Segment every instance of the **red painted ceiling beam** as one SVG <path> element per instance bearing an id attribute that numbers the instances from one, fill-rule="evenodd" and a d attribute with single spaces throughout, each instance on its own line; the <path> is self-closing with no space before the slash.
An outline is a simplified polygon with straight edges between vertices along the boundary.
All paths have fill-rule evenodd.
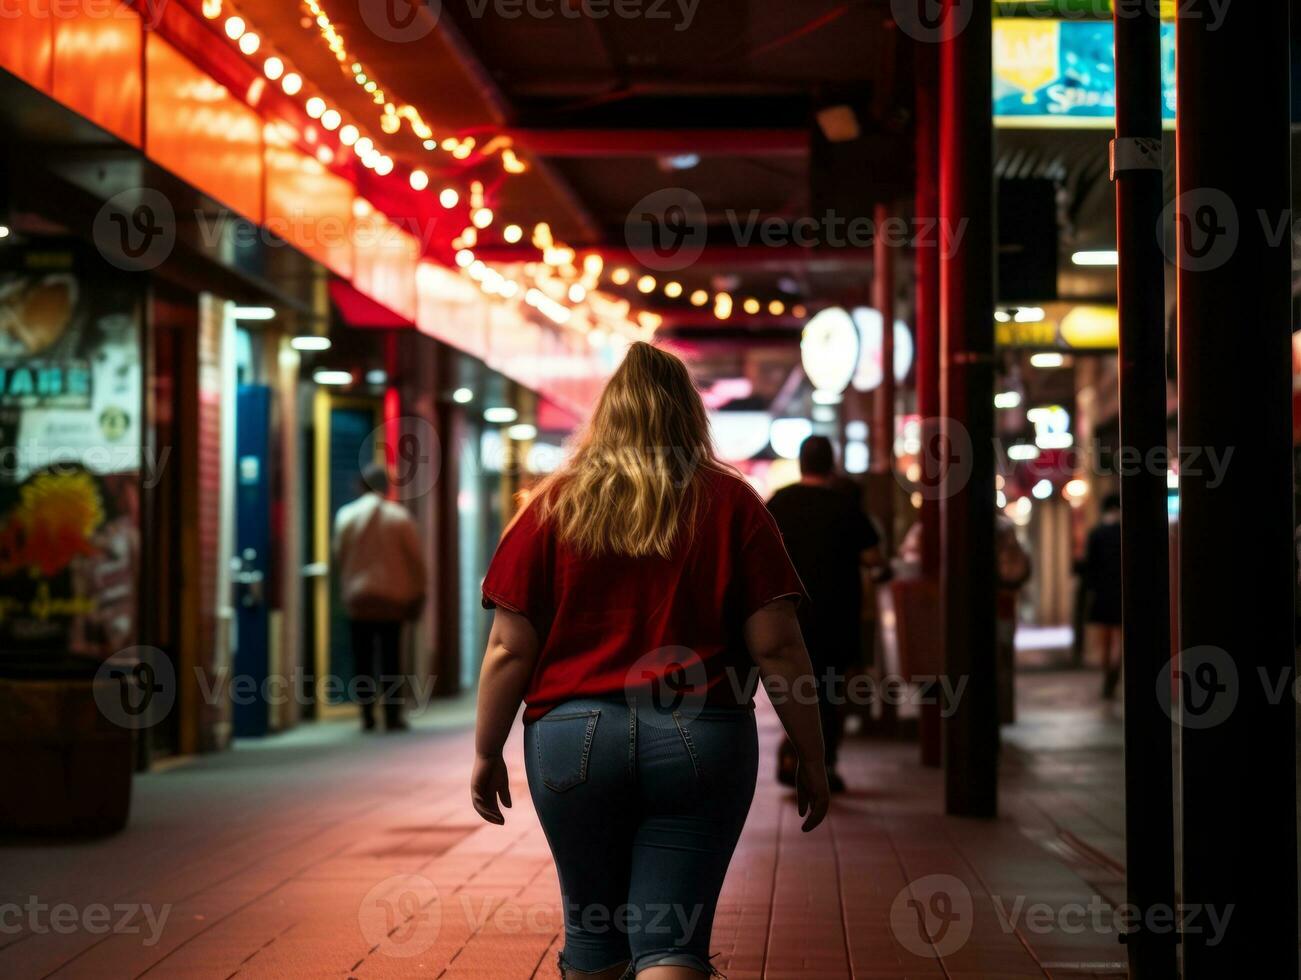
<path id="1" fill-rule="evenodd" d="M 535 155 L 546 157 L 588 157 L 597 158 L 696 154 L 706 156 L 805 156 L 809 148 L 809 132 L 802 129 L 513 129 L 508 133 L 519 148 Z"/>

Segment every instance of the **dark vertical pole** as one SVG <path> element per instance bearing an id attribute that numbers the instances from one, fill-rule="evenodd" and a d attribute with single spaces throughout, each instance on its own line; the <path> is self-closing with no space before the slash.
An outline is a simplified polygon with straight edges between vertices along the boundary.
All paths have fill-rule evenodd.
<path id="1" fill-rule="evenodd" d="M 992 111 L 992 4 L 947 0 L 944 12 L 949 29 L 940 46 L 941 72 L 940 202 L 941 232 L 955 242 L 941 256 L 941 381 L 944 440 L 950 460 L 949 484 L 941 501 L 941 592 L 944 621 L 946 672 L 951 684 L 965 683 L 965 692 L 944 724 L 946 811 L 953 815 L 994 816 L 997 810 L 998 713 L 995 646 L 994 533 L 995 494 L 993 386 L 994 256 L 995 252 Z"/>
<path id="2" fill-rule="evenodd" d="M 442 466 L 433 491 L 435 500 L 434 523 L 435 564 L 434 573 L 434 692 L 439 695 L 451 695 L 460 690 L 461 634 L 460 625 L 460 563 L 458 558 L 460 541 L 458 498 L 460 485 L 460 464 L 465 433 L 462 409 L 449 397 L 457 384 L 455 370 L 459 356 L 441 343 L 432 344 L 434 403 L 434 424 L 442 456 Z"/>
<path id="3" fill-rule="evenodd" d="M 1183 902 L 1229 917 L 1220 937 L 1208 928 L 1205 916 L 1182 937 L 1187 980 L 1243 976 L 1298 976 L 1297 835 L 1294 675 L 1293 478 L 1291 419 L 1291 299 L 1289 3 L 1228 4 L 1213 19 L 1202 5 L 1180 5 L 1178 16 L 1178 360 L 1181 472 L 1179 689 L 1182 750 Z M 1222 460 L 1218 475 L 1209 466 L 1212 451 Z"/>
<path id="4" fill-rule="evenodd" d="M 1142 913 L 1126 940 L 1131 977 L 1135 980 L 1171 980 L 1177 975 L 1175 935 L 1144 929 L 1150 911 L 1173 908 L 1175 899 L 1172 723 L 1153 695 L 1170 654 L 1169 571 L 1165 466 L 1121 469 L 1127 901 Z M 1159 23 L 1156 9 L 1140 5 L 1115 14 L 1116 139 L 1112 147 L 1112 171 L 1115 182 L 1118 265 L 1120 441 L 1146 459 L 1163 458 L 1166 446 L 1164 257 L 1156 234 L 1163 206 L 1162 135 Z"/>
<path id="5" fill-rule="evenodd" d="M 938 432 L 940 409 L 939 364 L 939 264 L 941 236 L 937 233 L 918 237 L 914 255 L 915 295 L 915 378 L 917 406 L 924 446 L 931 445 Z M 919 229 L 934 225 L 938 215 L 938 99 L 939 65 L 937 45 L 921 42 L 916 50 L 915 127 L 915 186 L 914 215 Z M 921 526 L 921 574 L 928 587 L 938 587 L 940 568 L 940 531 L 939 498 L 928 485 L 923 491 L 919 518 Z M 919 736 L 922 765 L 937 768 L 942 764 L 942 739 L 940 705 L 925 702 L 920 706 Z M 934 697 L 934 688 L 925 692 Z"/>
<path id="6" fill-rule="evenodd" d="M 881 476 L 880 484 L 883 490 L 878 517 L 884 534 L 883 551 L 887 556 L 893 554 L 894 536 L 894 483 L 892 477 L 894 469 L 895 405 L 896 389 L 894 371 L 894 257 L 887 233 L 886 223 L 892 219 L 892 207 L 881 202 L 875 209 L 874 267 L 873 304 L 882 317 L 882 379 L 874 397 L 873 411 L 871 469 Z"/>
<path id="7" fill-rule="evenodd" d="M 929 236 L 919 236 L 914 256 L 915 286 L 915 329 L 917 411 L 925 436 L 934 432 L 940 415 L 940 387 L 939 354 L 940 334 L 939 295 L 941 235 L 937 231 Z M 916 61 L 915 118 L 915 217 L 921 229 L 936 221 L 939 214 L 938 172 L 939 102 L 939 62 L 937 45 L 925 43 L 919 45 Z M 939 499 L 935 493 L 923 493 L 920 515 L 922 526 L 921 566 L 924 577 L 938 579 L 940 568 Z"/>

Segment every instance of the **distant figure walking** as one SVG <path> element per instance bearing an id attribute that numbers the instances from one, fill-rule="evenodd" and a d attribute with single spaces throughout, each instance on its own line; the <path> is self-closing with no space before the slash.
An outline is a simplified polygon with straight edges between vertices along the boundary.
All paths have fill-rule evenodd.
<path id="1" fill-rule="evenodd" d="M 1093 627 L 1101 653 L 1101 660 L 1104 673 L 1103 699 L 1113 699 L 1120 677 L 1122 652 L 1121 645 L 1121 625 L 1122 621 L 1120 496 L 1110 493 L 1103 501 L 1100 521 L 1089 533 L 1083 565 L 1083 585 L 1089 595 L 1088 621 Z"/>
<path id="2" fill-rule="evenodd" d="M 609 381 L 571 460 L 534 492 L 504 534 L 483 585 L 483 602 L 495 612 L 480 680 L 472 802 L 483 819 L 500 825 L 512 794 L 502 751 L 522 700 L 527 784 L 558 870 L 566 924 L 559 969 L 564 978 L 670 980 L 709 977 L 711 935 L 718 896 L 755 791 L 759 747 L 752 698 L 757 673 L 799 754 L 797 805 L 807 832 L 823 820 L 829 800 L 817 709 L 787 692 L 803 686 L 812 671 L 794 611 L 803 592 L 775 523 L 750 485 L 715 456 L 703 402 L 681 360 L 638 341 Z"/>
<path id="3" fill-rule="evenodd" d="M 848 670 L 855 664 L 861 650 L 863 592 L 861 565 L 883 566 L 879 535 L 857 500 L 857 487 L 837 476 L 833 445 L 825 436 L 808 436 L 799 450 L 801 481 L 776 491 L 768 504 L 811 601 L 800 610 L 800 623 L 817 679 L 817 689 L 829 783 L 833 792 L 844 791 L 844 783 L 836 768 L 843 727 L 843 704 Z M 779 779 L 789 783 L 789 769 L 779 766 Z"/>
<path id="4" fill-rule="evenodd" d="M 1018 619 L 1018 599 L 1020 590 L 1030 578 L 1033 570 L 1030 557 L 1020 543 L 1014 523 L 1000 510 L 995 510 L 996 603 L 996 667 L 998 679 L 998 697 L 1000 724 L 1012 724 L 1015 720 L 1015 641 Z"/>
<path id="5" fill-rule="evenodd" d="M 385 467 L 370 463 L 361 474 L 360 496 L 337 511 L 332 546 L 343 604 L 350 621 L 354 670 L 354 688 L 362 711 L 363 729 L 374 730 L 376 700 L 383 703 L 386 731 L 404 730 L 400 641 L 403 622 L 418 616 L 425 600 L 426 575 L 416 523 L 404 506 L 385 498 L 390 485 Z"/>

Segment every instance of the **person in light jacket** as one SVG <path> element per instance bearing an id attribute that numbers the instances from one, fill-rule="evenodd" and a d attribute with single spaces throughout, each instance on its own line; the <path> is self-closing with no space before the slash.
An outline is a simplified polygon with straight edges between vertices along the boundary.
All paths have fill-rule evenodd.
<path id="1" fill-rule="evenodd" d="M 350 620 L 356 697 L 362 709 L 363 728 L 368 731 L 375 728 L 374 706 L 378 699 L 384 706 L 386 731 L 399 731 L 408 728 L 402 714 L 400 647 L 402 622 L 417 617 L 425 601 L 426 572 L 415 521 L 402 505 L 386 499 L 390 483 L 384 466 L 371 463 L 362 473 L 359 497 L 339 509 L 334 526 L 333 551 L 343 604 Z"/>

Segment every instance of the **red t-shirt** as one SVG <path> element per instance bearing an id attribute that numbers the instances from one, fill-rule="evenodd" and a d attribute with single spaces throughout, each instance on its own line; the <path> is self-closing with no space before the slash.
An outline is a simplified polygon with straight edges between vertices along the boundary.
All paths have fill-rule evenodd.
<path id="1" fill-rule="evenodd" d="M 743 640 L 743 625 L 752 612 L 782 597 L 802 598 L 805 592 L 788 556 L 775 522 L 754 490 L 740 477 L 703 469 L 696 474 L 702 493 L 693 535 L 681 534 L 673 557 L 581 556 L 557 540 L 551 528 L 538 521 L 536 507 L 526 507 L 502 538 L 482 586 L 484 608 L 500 606 L 528 617 L 537 632 L 541 648 L 526 696 L 525 722 L 535 721 L 557 704 L 579 697 L 622 695 L 666 682 L 703 699 L 705 703 L 747 704 L 753 692 L 754 670 Z"/>

